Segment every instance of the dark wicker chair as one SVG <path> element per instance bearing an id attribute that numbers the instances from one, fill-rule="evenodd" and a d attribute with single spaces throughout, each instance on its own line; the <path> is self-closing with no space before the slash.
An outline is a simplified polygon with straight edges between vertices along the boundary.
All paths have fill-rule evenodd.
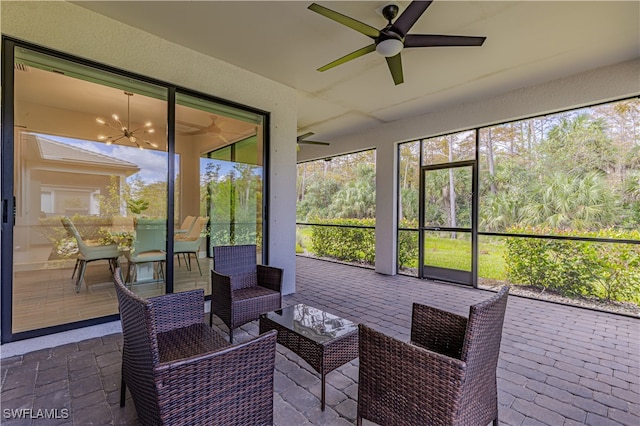
<path id="1" fill-rule="evenodd" d="M 360 426 L 363 418 L 383 425 L 471 425 L 486 426 L 491 422 L 498 425 L 498 414 L 496 372 L 509 287 L 504 286 L 496 295 L 485 301 L 470 307 L 469 318 L 419 304 L 414 304 L 411 329 L 411 343 L 406 343 L 385 335 L 363 325 L 359 325 L 359 371 L 357 421 Z"/>
<path id="2" fill-rule="evenodd" d="M 212 298 L 211 302 L 210 323 L 213 324 L 213 314 L 217 315 L 229 329 L 229 340 L 233 343 L 233 330 L 242 325 L 258 319 L 261 314 L 281 308 L 281 286 L 283 273 L 282 269 L 269 266 L 256 264 L 256 245 L 239 245 L 237 246 L 217 246 L 213 248 L 213 269 L 211 273 Z"/>
<path id="3" fill-rule="evenodd" d="M 125 405 L 125 384 L 130 390 L 141 425 L 268 425 L 273 423 L 273 402 L 276 331 L 265 333 L 246 343 L 231 345 L 204 321 L 204 292 L 200 290 L 171 294 L 144 300 L 126 288 L 119 267 L 114 276 L 120 311 L 124 340 L 122 366 L 121 407 Z"/>

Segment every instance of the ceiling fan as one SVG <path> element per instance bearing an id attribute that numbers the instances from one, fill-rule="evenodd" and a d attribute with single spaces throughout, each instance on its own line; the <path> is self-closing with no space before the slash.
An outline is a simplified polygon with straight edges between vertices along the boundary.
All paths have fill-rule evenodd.
<path id="1" fill-rule="evenodd" d="M 327 142 L 308 140 L 305 139 L 315 134 L 312 132 L 308 132 L 304 134 L 297 137 L 297 143 L 300 144 L 324 145 L 327 146 L 331 144 Z"/>
<path id="2" fill-rule="evenodd" d="M 399 11 L 399 7 L 394 4 L 389 4 L 382 9 L 382 13 L 388 24 L 383 29 L 379 30 L 369 25 L 314 3 L 307 8 L 313 11 L 359 32 L 373 39 L 374 43 L 344 56 L 317 69 L 320 71 L 324 71 L 374 51 L 385 57 L 394 82 L 397 85 L 404 82 L 401 57 L 402 48 L 456 46 L 481 46 L 487 37 L 423 34 L 406 34 L 431 4 L 433 1 L 412 1 L 398 18 L 393 22 Z"/>
<path id="3" fill-rule="evenodd" d="M 239 135 L 242 133 L 231 132 L 222 129 L 221 125 L 218 125 L 217 121 L 220 117 L 214 115 L 210 115 L 211 123 L 207 126 L 200 126 L 195 124 L 184 122 L 177 120 L 178 123 L 192 128 L 196 128 L 197 130 L 182 132 L 178 134 L 185 136 L 192 136 L 206 134 L 213 134 L 217 136 L 221 139 L 226 143 L 229 143 L 228 139 L 222 133 L 233 135 Z"/>

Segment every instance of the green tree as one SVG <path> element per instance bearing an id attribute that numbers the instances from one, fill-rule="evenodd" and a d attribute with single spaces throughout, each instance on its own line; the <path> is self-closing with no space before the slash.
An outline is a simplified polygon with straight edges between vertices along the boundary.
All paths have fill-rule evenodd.
<path id="1" fill-rule="evenodd" d="M 617 150 L 608 136 L 606 123 L 604 119 L 598 118 L 594 119 L 589 115 L 585 113 L 578 115 L 574 118 L 566 117 L 549 131 L 547 138 L 539 147 L 544 159 L 537 164 L 547 170 L 562 170 L 575 175 L 581 176 L 594 171 L 599 171 L 606 173 L 613 170 L 616 162 Z"/>
<path id="2" fill-rule="evenodd" d="M 344 185 L 335 195 L 329 207 L 330 215 L 337 218 L 375 218 L 375 165 L 368 163 L 361 163 L 356 166 L 355 175 L 352 180 Z"/>
<path id="3" fill-rule="evenodd" d="M 524 208 L 522 224 L 532 226 L 548 225 L 556 229 L 580 229 L 585 230 L 606 227 L 613 223 L 617 216 L 618 209 L 614 197 L 601 172 L 590 172 L 585 177 L 570 175 L 559 171 L 544 178 L 538 185 L 528 189 L 529 202 Z"/>

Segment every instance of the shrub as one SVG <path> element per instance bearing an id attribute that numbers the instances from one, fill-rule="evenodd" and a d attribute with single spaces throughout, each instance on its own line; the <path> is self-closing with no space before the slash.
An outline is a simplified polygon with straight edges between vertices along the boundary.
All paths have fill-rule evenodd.
<path id="1" fill-rule="evenodd" d="M 524 237 L 507 237 L 506 242 L 505 260 L 508 278 L 513 284 L 523 284 L 543 289 L 550 289 L 567 296 L 593 296 L 608 300 L 640 303 L 640 244 L 564 240 Z M 622 231 L 607 229 L 595 232 L 562 231 L 537 228 L 512 228 L 509 232 L 542 235 L 555 235 L 634 240 L 640 240 L 640 231 Z"/>
<path id="2" fill-rule="evenodd" d="M 349 262 L 361 262 L 372 265 L 375 263 L 375 229 L 369 228 L 359 228 L 363 226 L 375 226 L 375 219 L 333 219 L 331 220 L 314 220 L 315 223 L 321 224 L 340 225 L 338 226 L 318 226 L 311 225 L 311 243 L 310 252 L 319 257 L 326 257 Z M 400 232 L 398 238 L 398 262 L 400 267 L 417 264 L 418 254 L 418 232 Z"/>
<path id="3" fill-rule="evenodd" d="M 370 228 L 350 227 L 353 226 L 374 226 L 375 222 L 374 219 L 333 219 L 331 220 L 316 220 L 315 222 L 319 224 L 330 224 L 339 226 L 322 226 L 312 225 L 311 246 L 310 251 L 317 256 L 322 257 L 328 257 L 343 261 L 354 262 L 363 262 L 372 265 L 375 261 L 375 230 Z"/>
<path id="4" fill-rule="evenodd" d="M 398 268 L 417 266 L 418 264 L 418 255 L 419 250 L 418 239 L 419 233 L 416 231 L 402 231 L 398 233 Z"/>

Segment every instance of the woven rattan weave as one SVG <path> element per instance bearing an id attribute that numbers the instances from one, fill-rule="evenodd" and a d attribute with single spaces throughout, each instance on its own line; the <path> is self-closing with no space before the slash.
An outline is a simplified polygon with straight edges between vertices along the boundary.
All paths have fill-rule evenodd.
<path id="1" fill-rule="evenodd" d="M 358 358 L 358 331 L 357 324 L 310 306 L 298 304 L 272 312 L 260 316 L 260 334 L 274 329 L 278 331 L 278 343 L 288 348 L 305 360 L 309 365 L 321 375 L 321 410 L 325 408 L 325 375 L 353 359 Z"/>
<path id="2" fill-rule="evenodd" d="M 210 324 L 215 313 L 228 327 L 230 342 L 233 342 L 233 330 L 242 325 L 258 319 L 260 314 L 281 308 L 281 290 L 283 270 L 275 267 L 257 264 L 256 245 L 239 245 L 237 246 L 217 246 L 213 248 L 213 268 L 211 275 L 212 298 L 210 316 Z"/>
<path id="3" fill-rule="evenodd" d="M 231 345 L 204 321 L 204 291 L 197 290 L 165 295 L 147 300 L 141 298 L 125 287 L 118 267 L 114 276 L 114 281 L 118 298 L 124 339 L 122 364 L 121 407 L 125 402 L 125 388 L 130 390 L 140 425 L 269 425 L 273 423 L 273 400 L 276 332 L 269 332 L 242 344 Z"/>
<path id="4" fill-rule="evenodd" d="M 497 294 L 485 301 L 470 307 L 470 313 L 468 318 L 424 305 L 414 304 L 411 328 L 411 343 L 403 342 L 378 332 L 360 324 L 359 343 L 360 364 L 359 369 L 357 423 L 361 426 L 363 418 L 382 425 L 450 425 L 486 425 L 490 423 L 498 424 L 498 414 L 496 372 L 509 287 L 503 287 Z"/>

